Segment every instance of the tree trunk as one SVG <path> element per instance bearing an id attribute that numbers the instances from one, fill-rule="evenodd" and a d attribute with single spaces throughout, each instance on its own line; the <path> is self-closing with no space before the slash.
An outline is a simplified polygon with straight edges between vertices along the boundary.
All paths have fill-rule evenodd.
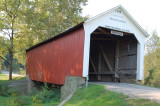
<path id="1" fill-rule="evenodd" d="M 12 68 L 13 64 L 13 51 L 11 51 L 9 52 L 10 58 L 10 63 L 9 67 L 10 65 L 9 70 L 9 80 L 12 80 L 12 76 L 13 66 Z"/>
<path id="2" fill-rule="evenodd" d="M 14 30 L 14 18 L 12 21 L 12 31 L 10 41 L 11 43 L 9 52 L 10 58 L 10 65 L 9 69 L 10 67 L 9 74 L 9 80 L 12 80 L 12 76 L 13 66 L 13 50 L 14 44 L 13 44 Z"/>

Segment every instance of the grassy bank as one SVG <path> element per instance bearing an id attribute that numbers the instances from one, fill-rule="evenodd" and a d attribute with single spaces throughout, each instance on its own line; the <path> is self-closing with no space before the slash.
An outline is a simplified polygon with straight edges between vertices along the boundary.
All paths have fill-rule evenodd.
<path id="1" fill-rule="evenodd" d="M 104 86 L 91 84 L 88 88 L 81 88 L 77 90 L 73 96 L 65 105 L 66 106 L 159 106 L 160 104 L 153 102 L 149 100 L 143 99 L 128 99 L 128 96 L 122 94 L 109 91 L 104 88 Z M 8 95 L 2 96 L 1 94 L 0 99 L 0 106 L 9 106 L 7 105 L 14 106 L 21 106 L 26 105 L 31 106 L 29 105 L 38 106 L 57 106 L 60 102 L 60 90 L 56 89 L 48 89 L 48 87 L 47 86 L 43 86 L 41 90 L 39 92 L 37 89 L 33 89 L 31 93 L 28 96 L 24 95 L 23 96 L 21 95 L 16 94 L 16 92 L 13 92 Z M 11 81 L 8 81 L 8 75 L 0 74 L 0 87 L 5 87 L 1 85 L 9 82 Z M 13 80 L 20 80 L 24 79 L 24 77 L 13 77 Z"/>
<path id="2" fill-rule="evenodd" d="M 65 105 L 66 106 L 76 106 L 74 105 L 79 106 L 159 106 L 160 104 L 153 102 L 149 100 L 143 99 L 128 99 L 128 96 L 122 95 L 124 94 L 117 93 L 110 91 L 107 90 L 103 87 L 105 86 L 99 85 L 89 85 L 89 87 L 87 88 L 82 88 L 76 91 L 74 95 Z"/>
<path id="3" fill-rule="evenodd" d="M 41 105 L 48 106 L 57 106 L 60 102 L 60 90 L 59 90 L 55 88 L 51 89 L 50 87 L 49 89 L 47 85 L 43 86 L 41 90 L 33 89 L 29 95 L 19 95 L 14 89 L 12 90 L 8 89 L 6 84 L 8 84 L 10 82 L 8 79 L 9 76 L 8 75 L 0 74 L 0 106 L 22 106 L 26 105 L 31 106 L 29 105 L 38 106 L 43 106 Z M 26 79 L 24 77 L 13 77 L 13 80 L 10 81 L 15 81 Z M 12 91 L 10 92 L 8 94 L 8 91 Z"/>
<path id="4" fill-rule="evenodd" d="M 9 79 L 9 75 L 4 74 L 0 74 L 0 84 L 5 82 L 9 82 L 9 80 L 7 79 Z M 13 80 L 10 80 L 10 81 L 21 80 L 25 79 L 25 77 L 17 76 L 19 77 L 15 76 L 12 76 Z"/>

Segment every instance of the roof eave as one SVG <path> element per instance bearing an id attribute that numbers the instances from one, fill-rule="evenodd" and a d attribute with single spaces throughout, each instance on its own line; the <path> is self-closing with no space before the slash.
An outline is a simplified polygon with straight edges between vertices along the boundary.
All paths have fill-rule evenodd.
<path id="1" fill-rule="evenodd" d="M 83 23 L 85 22 L 82 22 L 77 25 L 59 34 L 55 36 L 54 36 L 51 38 L 41 42 L 33 46 L 28 49 L 26 49 L 26 53 L 27 52 L 39 46 L 47 43 L 53 40 L 63 36 L 66 35 L 66 34 L 71 32 L 81 27 L 83 27 Z"/>

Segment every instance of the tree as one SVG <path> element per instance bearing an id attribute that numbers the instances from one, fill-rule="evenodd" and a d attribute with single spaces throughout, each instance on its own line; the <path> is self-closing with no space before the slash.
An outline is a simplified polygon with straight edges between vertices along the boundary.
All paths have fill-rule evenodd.
<path id="1" fill-rule="evenodd" d="M 0 37 L 0 71 L 2 66 L 2 65 L 4 62 L 4 61 L 8 64 L 10 63 L 4 58 L 7 53 L 7 49 L 6 51 L 7 47 L 6 49 L 7 45 L 7 39 L 5 37 L 1 36 Z"/>
<path id="2" fill-rule="evenodd" d="M 157 31 L 153 31 L 152 34 L 152 36 L 147 40 L 146 45 L 146 51 L 144 64 L 144 68 L 145 84 L 151 83 L 149 85 L 153 86 L 160 87 L 159 82 L 160 84 L 160 76 L 159 78 L 160 74 L 160 38 L 159 38 L 157 33 L 155 32 Z"/>
<path id="3" fill-rule="evenodd" d="M 19 63 L 21 63 L 25 66 L 26 57 L 25 50 L 34 45 L 42 41 L 54 36 L 79 23 L 87 19 L 87 17 L 83 17 L 81 16 L 82 10 L 82 6 L 86 5 L 87 0 L 1 0 L 0 3 L 1 7 L 0 8 L 0 27 L 1 31 L 7 35 L 8 35 L 9 40 L 9 44 L 8 49 L 10 60 L 10 75 L 9 79 L 12 79 L 13 62 L 13 58 L 17 58 Z"/>
<path id="4" fill-rule="evenodd" d="M 0 3 L 1 7 L 0 10 L 1 14 L 0 18 L 1 16 L 1 28 L 0 26 L 1 31 L 8 35 L 10 43 L 8 49 L 10 59 L 9 80 L 12 80 L 13 62 L 14 43 L 13 39 L 14 39 L 15 26 L 16 20 L 18 16 L 18 11 L 20 7 L 21 2 L 19 1 L 21 0 L 2 0 Z"/>
<path id="5" fill-rule="evenodd" d="M 47 39 L 56 35 L 77 24 L 88 18 L 86 17 L 82 17 L 81 14 L 82 10 L 82 6 L 86 5 L 87 0 L 29 0 L 25 2 L 25 6 L 23 6 L 24 10 L 22 10 L 23 17 L 20 19 L 23 20 L 23 24 L 21 24 L 20 28 L 20 32 L 15 35 L 15 47 L 17 52 L 15 55 L 19 62 L 25 65 L 25 57 L 26 59 L 25 49 L 27 49 L 32 46 Z"/>
<path id="6" fill-rule="evenodd" d="M 36 1 L 29 1 L 28 3 L 28 7 L 29 7 L 24 14 L 26 17 L 25 16 L 27 27 L 31 29 L 27 32 L 30 33 L 32 33 L 32 35 L 37 37 L 37 42 L 40 42 L 44 40 L 54 36 L 79 23 L 85 20 L 87 18 L 80 15 L 82 11 L 82 7 L 80 6 L 86 5 L 87 0 L 42 0 L 44 1 L 38 0 L 34 0 Z"/>

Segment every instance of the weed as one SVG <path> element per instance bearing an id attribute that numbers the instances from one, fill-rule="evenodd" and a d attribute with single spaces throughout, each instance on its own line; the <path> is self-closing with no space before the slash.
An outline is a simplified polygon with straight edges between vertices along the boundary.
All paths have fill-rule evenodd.
<path id="1" fill-rule="evenodd" d="M 48 103 L 52 101 L 54 97 L 55 102 L 56 101 L 60 101 L 60 91 L 59 90 L 54 88 L 50 89 L 49 88 L 46 83 L 45 83 L 43 87 L 42 86 L 42 91 L 38 93 L 38 94 L 33 97 L 33 102 L 35 103 L 39 102 L 37 103 L 41 102 L 44 103 Z"/>
<path id="2" fill-rule="evenodd" d="M 148 70 L 149 74 L 148 77 L 145 78 L 144 86 L 145 85 L 147 85 L 152 82 L 151 81 L 153 78 L 153 73 L 155 72 L 156 68 L 157 67 L 152 67 L 152 68 Z M 151 84 L 150 85 L 151 87 Z"/>
<path id="3" fill-rule="evenodd" d="M 1 84 L 0 85 L 0 96 L 8 96 L 9 95 L 8 88 L 9 90 L 8 86 L 8 83 L 3 83 Z"/>
<path id="4" fill-rule="evenodd" d="M 30 96 L 32 96 L 36 95 L 39 91 L 38 89 L 34 87 L 31 91 L 30 94 Z"/>

